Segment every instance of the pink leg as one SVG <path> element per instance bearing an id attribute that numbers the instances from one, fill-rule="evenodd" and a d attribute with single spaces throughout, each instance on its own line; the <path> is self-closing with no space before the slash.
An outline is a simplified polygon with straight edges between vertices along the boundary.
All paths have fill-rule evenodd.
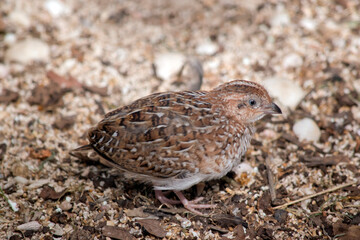
<path id="1" fill-rule="evenodd" d="M 163 204 L 169 204 L 171 205 L 175 204 L 179 204 L 182 202 L 178 200 L 174 200 L 167 198 L 161 190 L 155 190 L 155 195 L 158 200 Z"/>
<path id="2" fill-rule="evenodd" d="M 179 191 L 175 191 L 173 192 L 177 195 L 181 202 L 184 206 L 187 209 L 194 213 L 199 215 L 203 215 L 202 213 L 196 210 L 196 209 L 207 208 L 214 208 L 217 206 L 214 204 L 196 204 L 204 198 L 201 197 L 191 201 L 187 200 L 183 194 Z"/>

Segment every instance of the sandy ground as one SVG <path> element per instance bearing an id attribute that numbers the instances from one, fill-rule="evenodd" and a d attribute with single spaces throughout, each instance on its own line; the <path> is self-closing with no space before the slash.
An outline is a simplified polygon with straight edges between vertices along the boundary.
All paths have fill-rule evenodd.
<path id="1" fill-rule="evenodd" d="M 360 3 L 356 0 L 231 1 L 227 0 L 178 1 L 64 0 L 1 0 L 0 5 L 0 181 L 2 197 L 0 201 L 0 239 L 263 239 L 358 239 L 360 232 L 360 160 Z M 123 180 L 120 174 L 94 162 L 84 162 L 69 156 L 68 151 L 86 142 L 85 131 L 102 119 L 103 113 L 156 91 L 198 88 L 201 74 L 197 64 L 190 63 L 190 75 L 180 69 L 187 59 L 196 59 L 203 69 L 202 89 L 206 90 L 233 79 L 247 79 L 265 84 L 283 111 L 284 115 L 265 118 L 257 126 L 258 130 L 239 172 L 228 174 L 225 178 L 207 183 L 199 194 L 205 198 L 203 202 L 213 202 L 219 206 L 213 210 L 203 210 L 209 216 L 195 216 L 179 206 L 172 208 L 160 205 L 150 187 L 144 184 Z M 303 118 L 312 118 L 314 126 L 304 126 L 304 132 L 309 128 L 314 141 L 301 140 L 292 127 Z M 187 197 L 196 197 L 195 188 L 186 192 Z M 282 205 L 297 199 L 301 201 L 287 206 Z"/>

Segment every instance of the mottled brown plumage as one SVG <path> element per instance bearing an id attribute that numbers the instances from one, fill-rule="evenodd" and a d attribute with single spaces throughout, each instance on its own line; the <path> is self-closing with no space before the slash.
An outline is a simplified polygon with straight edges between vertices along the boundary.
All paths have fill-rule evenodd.
<path id="1" fill-rule="evenodd" d="M 168 199 L 158 190 L 173 190 L 185 207 L 194 212 L 199 213 L 195 208 L 202 208 L 213 207 L 213 205 L 197 205 L 198 200 L 191 202 L 187 201 L 180 191 L 188 188 L 200 182 L 212 179 L 220 178 L 240 163 L 241 157 L 246 151 L 251 138 L 254 133 L 254 122 L 267 114 L 281 113 L 279 107 L 273 103 L 266 90 L 260 85 L 253 82 L 241 80 L 236 80 L 224 84 L 210 91 L 191 91 L 156 93 L 140 99 L 129 105 L 117 109 L 105 115 L 105 118 L 88 131 L 89 145 L 73 150 L 70 154 L 78 156 L 95 151 L 102 162 L 109 166 L 115 167 L 123 171 L 126 177 L 150 183 L 156 191 L 156 196 L 162 203 L 177 203 L 177 201 Z"/>

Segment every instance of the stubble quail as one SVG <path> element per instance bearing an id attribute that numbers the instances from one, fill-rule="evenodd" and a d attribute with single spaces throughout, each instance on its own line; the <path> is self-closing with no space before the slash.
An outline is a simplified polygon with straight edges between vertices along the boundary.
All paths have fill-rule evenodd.
<path id="1" fill-rule="evenodd" d="M 71 155 L 82 158 L 91 155 L 96 157 L 104 164 L 118 169 L 124 172 L 126 178 L 132 179 L 151 184 L 155 191 L 155 196 L 161 203 L 170 204 L 182 203 L 187 209 L 197 214 L 202 213 L 195 209 L 216 207 L 215 205 L 203 204 L 198 204 L 202 197 L 189 202 L 181 192 L 200 182 L 221 178 L 241 162 L 241 158 L 245 153 L 255 131 L 254 122 L 269 114 L 280 114 L 281 110 L 271 99 L 266 90 L 260 85 L 251 81 L 235 80 L 221 85 L 210 91 L 189 91 L 156 93 L 137 100 L 129 105 L 121 107 L 106 114 L 104 119 L 99 122 L 96 126 L 89 129 L 88 134 L 89 144 L 70 151 Z M 162 190 L 169 190 L 174 191 L 180 201 L 169 199 L 163 194 Z"/>

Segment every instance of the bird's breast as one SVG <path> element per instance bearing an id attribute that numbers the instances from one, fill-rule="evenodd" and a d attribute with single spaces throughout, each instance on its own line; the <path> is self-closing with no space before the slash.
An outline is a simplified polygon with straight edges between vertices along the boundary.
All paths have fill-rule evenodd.
<path id="1" fill-rule="evenodd" d="M 230 171 L 233 167 L 238 165 L 241 160 L 241 156 L 244 155 L 248 147 L 254 132 L 253 126 L 245 126 L 241 124 L 232 123 L 226 125 L 227 121 L 223 126 L 219 127 L 216 133 L 211 137 L 206 138 L 203 143 L 204 151 L 206 153 L 203 157 L 203 161 L 201 161 L 201 166 L 200 168 L 204 174 L 208 174 L 212 178 L 220 178 Z"/>

